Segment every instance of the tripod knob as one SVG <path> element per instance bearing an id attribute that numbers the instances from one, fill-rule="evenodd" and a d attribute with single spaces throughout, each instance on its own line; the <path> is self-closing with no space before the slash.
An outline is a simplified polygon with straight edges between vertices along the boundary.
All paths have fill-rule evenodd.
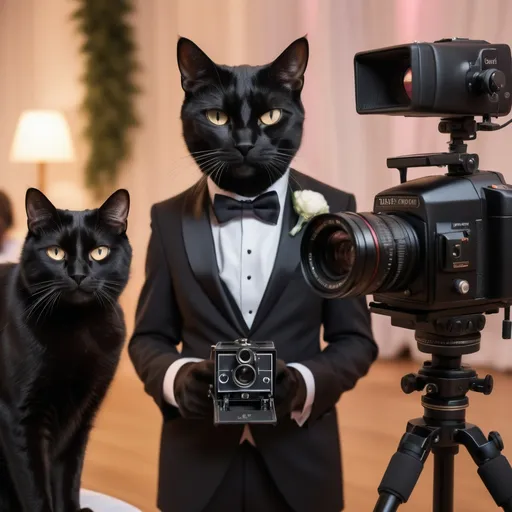
<path id="1" fill-rule="evenodd" d="M 476 379 L 472 382 L 471 386 L 471 390 L 477 392 L 482 393 L 485 395 L 491 395 L 493 388 L 493 378 L 491 375 L 487 375 L 484 379 Z"/>
<path id="2" fill-rule="evenodd" d="M 494 444 L 500 452 L 504 449 L 504 443 L 501 436 L 498 432 L 493 431 L 489 433 L 488 440 Z"/>
<path id="3" fill-rule="evenodd" d="M 404 376 L 401 381 L 401 387 L 402 391 L 406 394 L 410 394 L 416 391 L 421 391 L 425 386 L 423 380 L 416 375 L 411 373 Z"/>

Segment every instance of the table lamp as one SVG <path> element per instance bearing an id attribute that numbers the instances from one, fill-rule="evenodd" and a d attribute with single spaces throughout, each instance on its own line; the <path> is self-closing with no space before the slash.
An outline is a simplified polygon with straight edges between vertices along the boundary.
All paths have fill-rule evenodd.
<path id="1" fill-rule="evenodd" d="M 59 162 L 72 162 L 75 157 L 73 145 L 68 124 L 62 113 L 54 110 L 31 110 L 21 113 L 16 129 L 11 149 L 10 160 L 14 162 L 37 163 L 38 179 L 37 188 L 44 193 L 46 188 L 46 167 L 48 163 Z"/>

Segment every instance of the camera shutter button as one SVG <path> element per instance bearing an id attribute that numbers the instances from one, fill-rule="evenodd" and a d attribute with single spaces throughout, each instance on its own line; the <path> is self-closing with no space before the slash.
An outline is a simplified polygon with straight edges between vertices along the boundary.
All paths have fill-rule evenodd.
<path id="1" fill-rule="evenodd" d="M 455 289 L 459 294 L 464 295 L 468 293 L 470 289 L 470 286 L 467 280 L 457 279 L 454 283 Z"/>
<path id="2" fill-rule="evenodd" d="M 270 378 L 268 377 L 264 377 L 263 380 L 264 383 L 266 384 L 270 383 Z"/>

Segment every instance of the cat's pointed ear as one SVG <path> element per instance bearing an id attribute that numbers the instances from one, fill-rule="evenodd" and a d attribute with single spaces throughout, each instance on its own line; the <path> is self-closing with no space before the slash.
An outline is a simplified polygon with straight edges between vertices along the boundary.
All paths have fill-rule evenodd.
<path id="1" fill-rule="evenodd" d="M 185 92 L 191 92 L 196 84 L 205 81 L 215 80 L 217 76 L 215 64 L 195 43 L 188 39 L 182 37 L 178 40 L 177 47 L 177 55 L 178 65 L 181 75 L 182 86 Z"/>
<path id="2" fill-rule="evenodd" d="M 26 193 L 25 203 L 26 207 L 27 221 L 28 230 L 33 233 L 34 233 L 55 221 L 56 217 L 58 216 L 56 208 L 46 196 L 42 192 L 35 188 L 29 188 Z"/>
<path id="3" fill-rule="evenodd" d="M 274 61 L 271 65 L 272 74 L 279 83 L 289 89 L 295 91 L 301 91 L 304 84 L 304 75 L 307 66 L 309 55 L 309 44 L 305 36 L 296 40 L 287 47 Z"/>
<path id="4" fill-rule="evenodd" d="M 99 209 L 100 220 L 118 234 L 126 233 L 127 227 L 127 223 L 130 206 L 130 196 L 127 190 L 123 189 L 119 189 L 108 198 Z"/>

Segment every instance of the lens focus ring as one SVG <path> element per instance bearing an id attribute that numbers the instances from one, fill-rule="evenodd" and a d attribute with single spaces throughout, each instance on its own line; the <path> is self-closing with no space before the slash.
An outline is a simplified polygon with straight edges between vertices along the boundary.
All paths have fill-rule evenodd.
<path id="1" fill-rule="evenodd" d="M 394 214 L 355 213 L 347 212 L 336 215 L 328 214 L 317 216 L 306 226 L 301 245 L 301 261 L 303 273 L 306 280 L 319 294 L 327 298 L 352 297 L 376 293 L 401 291 L 406 288 L 414 274 L 419 270 L 420 258 L 419 242 L 415 229 L 406 219 Z"/>

